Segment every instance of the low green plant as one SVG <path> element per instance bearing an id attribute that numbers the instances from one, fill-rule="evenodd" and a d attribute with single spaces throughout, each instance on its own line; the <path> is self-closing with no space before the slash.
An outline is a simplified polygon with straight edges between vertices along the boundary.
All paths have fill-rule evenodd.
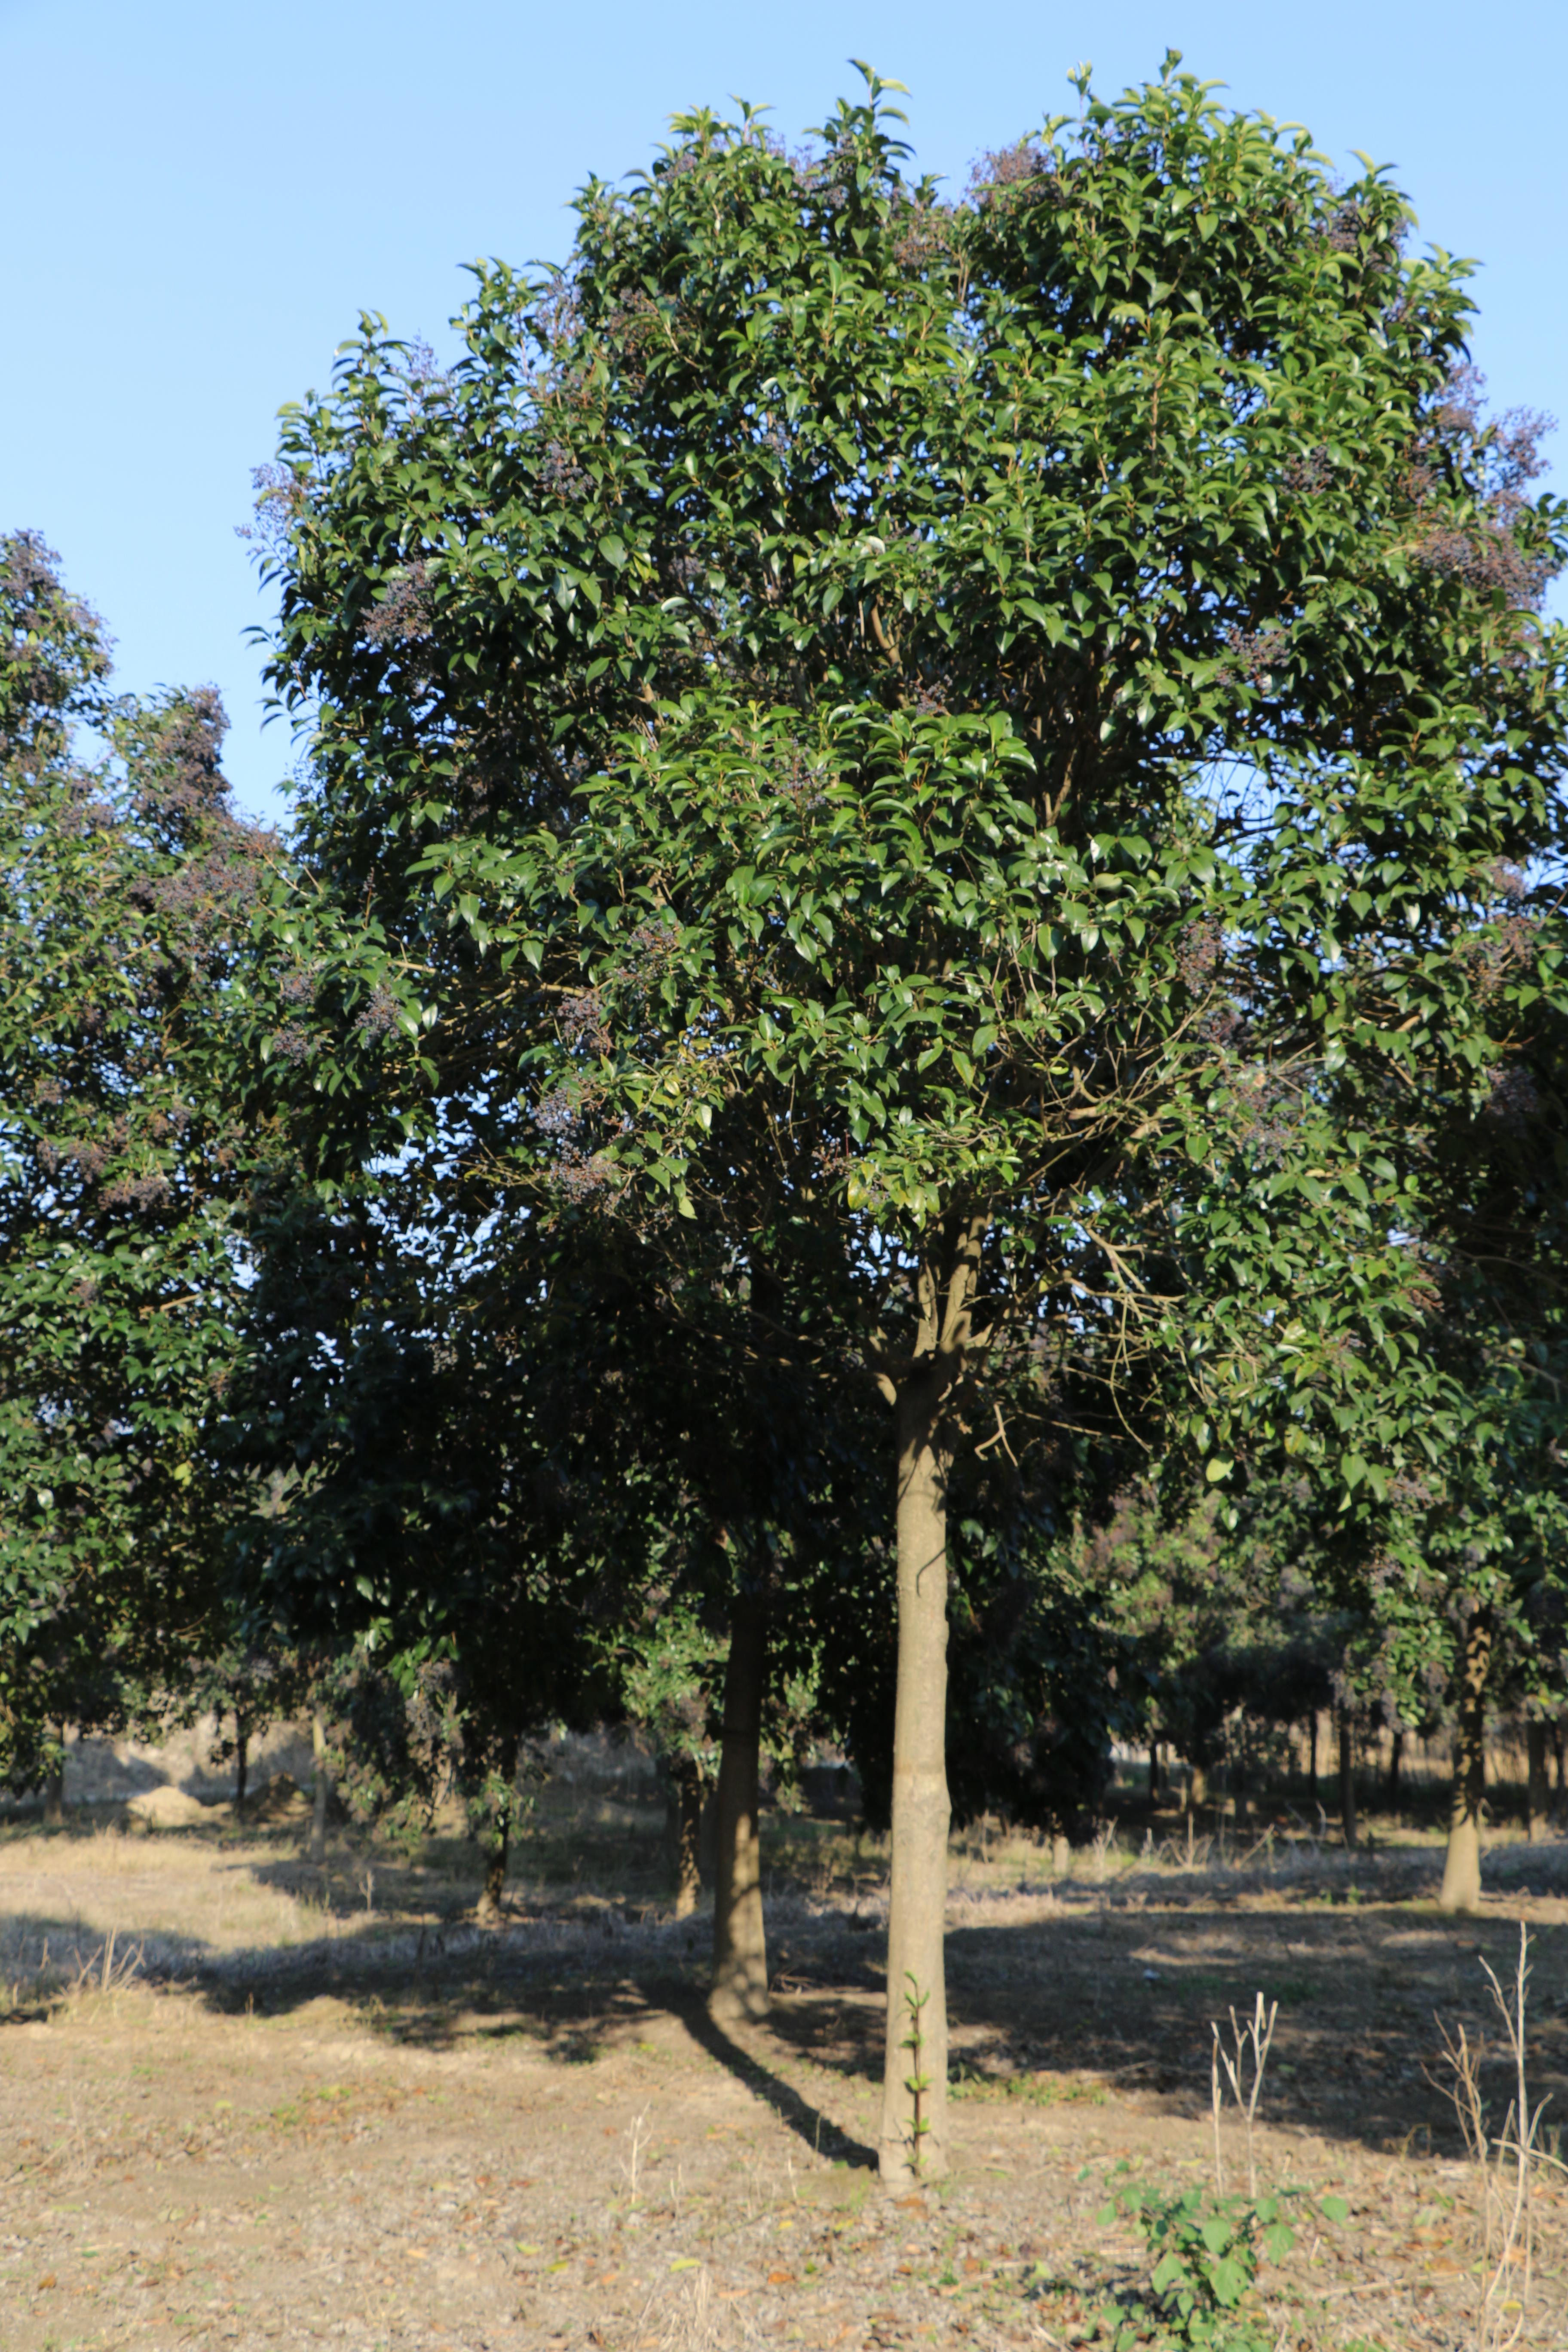
<path id="1" fill-rule="evenodd" d="M 1136 2180 L 1118 2189 L 1098 2217 L 1102 2227 L 1121 2217 L 1132 2222 L 1143 2239 L 1152 2263 L 1148 2294 L 1132 2303 L 1112 2303 L 1100 2313 L 1100 2334 L 1119 2352 L 1158 2347 L 1162 2352 L 1273 2352 L 1275 2334 L 1244 2308 L 1253 2294 L 1262 2260 L 1281 2258 L 1295 2244 L 1295 2231 L 1285 2216 L 1286 2204 L 1299 2192 L 1289 2190 L 1260 2198 L 1219 2197 L 1197 2188 L 1175 2193 Z M 1347 2210 L 1341 2200 L 1323 2199 L 1320 2210 L 1330 2221 L 1342 2221 Z"/>
<path id="2" fill-rule="evenodd" d="M 912 1973 L 905 1971 L 909 1990 L 903 1996 L 910 2027 L 900 2046 L 911 2053 L 912 2074 L 905 2078 L 905 2088 L 910 2093 L 913 2103 L 910 2168 L 918 2179 L 923 2157 L 923 2140 L 932 2127 L 926 2104 L 932 2086 L 931 2077 L 923 2070 L 922 2058 L 925 2038 L 922 2029 L 922 2014 L 930 1997 L 929 1989 L 921 1990 Z"/>
<path id="3" fill-rule="evenodd" d="M 957 2100 L 1016 2101 L 1044 2106 L 1069 2104 L 1107 2105 L 1110 2095 L 1103 2084 L 1070 2076 L 1058 2076 L 1046 2072 L 1014 2074 L 994 2074 L 971 2061 L 958 2061 L 949 2072 L 949 2099 Z"/>

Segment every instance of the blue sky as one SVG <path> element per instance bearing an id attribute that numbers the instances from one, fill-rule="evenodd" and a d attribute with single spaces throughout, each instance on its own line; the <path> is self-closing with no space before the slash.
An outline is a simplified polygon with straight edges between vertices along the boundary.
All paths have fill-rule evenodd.
<path id="1" fill-rule="evenodd" d="M 672 110 L 739 93 L 773 105 L 775 126 L 794 139 L 855 84 L 851 55 L 905 82 L 918 162 L 962 186 L 973 158 L 1073 103 L 1065 75 L 1088 55 L 1102 92 L 1156 71 L 1167 45 L 1240 105 L 1300 121 L 1347 171 L 1358 148 L 1390 164 L 1419 209 L 1423 239 L 1481 259 L 1475 353 L 1498 406 L 1523 404 L 1568 417 L 1568 144 L 1559 122 L 1568 68 L 1568 5 L 1525 0 L 1494 21 L 1441 0 L 1327 0 L 1289 10 L 1258 0 L 1121 0 L 1118 5 L 523 5 L 523 0 L 0 0 L 8 228 L 0 254 L 7 364 L 0 373 L 0 526 L 37 528 L 63 554 L 69 581 L 110 622 L 123 686 L 216 681 L 233 720 L 227 763 L 242 804 L 276 816 L 292 751 L 281 727 L 260 728 L 258 659 L 243 633 L 268 614 L 235 528 L 248 513 L 250 468 L 271 455 L 278 406 L 328 378 L 333 351 L 365 307 L 442 348 L 444 324 L 463 299 L 465 259 L 563 257 L 571 192 L 591 170 L 611 178 L 646 163 Z"/>

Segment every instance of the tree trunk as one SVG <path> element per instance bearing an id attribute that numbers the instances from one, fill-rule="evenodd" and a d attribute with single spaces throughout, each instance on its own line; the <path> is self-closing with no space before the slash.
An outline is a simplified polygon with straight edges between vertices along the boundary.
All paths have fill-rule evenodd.
<path id="1" fill-rule="evenodd" d="M 312 1711 L 311 1725 L 312 1763 L 312 1811 L 309 1854 L 311 1863 L 320 1866 L 325 1862 L 329 1781 L 326 1764 L 326 1746 L 324 1727 L 321 1710 Z"/>
<path id="2" fill-rule="evenodd" d="M 246 1721 L 237 1713 L 236 1759 L 237 1782 L 235 1811 L 237 1817 L 243 1816 L 247 1800 L 248 1768 L 248 1734 Z"/>
<path id="3" fill-rule="evenodd" d="M 947 2041 L 943 1941 L 951 1807 L 944 1764 L 947 1670 L 945 1466 L 937 1445 L 942 1391 L 931 1375 L 905 1382 L 899 1398 L 898 1585 L 898 1657 L 892 1792 L 892 1857 L 888 1948 L 885 2065 L 879 2164 L 884 2182 L 900 2183 L 940 2174 L 945 2168 Z"/>
<path id="4" fill-rule="evenodd" d="M 510 1815 L 503 1813 L 498 1818 L 486 1853 L 484 1877 L 478 1909 L 479 1917 L 493 1920 L 500 1916 L 510 1853 Z"/>
<path id="5" fill-rule="evenodd" d="M 724 1690 L 722 1736 L 718 1788 L 711 2012 L 719 2021 L 763 2017 L 768 2010 L 765 1935 L 760 1873 L 759 1801 L 760 1746 L 765 1656 L 765 1603 L 761 1594 L 738 1594 L 733 1604 Z"/>
<path id="6" fill-rule="evenodd" d="M 703 1796 L 700 1775 L 693 1759 L 678 1757 L 671 1766 L 674 1858 L 676 1879 L 675 1915 L 678 1919 L 690 1916 L 696 1909 L 700 1887 L 700 1834 Z"/>
<path id="7" fill-rule="evenodd" d="M 487 1850 L 484 1879 L 477 1914 L 481 1919 L 495 1919 L 501 1913 L 510 1850 L 510 1833 L 512 1821 L 515 1779 L 520 1741 L 517 1734 L 502 1739 L 499 1770 L 505 1786 L 504 1794 L 492 1821 Z"/>
<path id="8" fill-rule="evenodd" d="M 1316 1807 L 1319 1800 L 1319 1741 L 1320 1728 L 1319 1711 L 1314 1706 L 1310 1719 L 1309 1771 L 1309 1801 Z"/>
<path id="9" fill-rule="evenodd" d="M 1526 1820 L 1527 1838 L 1533 1843 L 1543 1833 L 1548 1811 L 1547 1751 L 1547 1727 L 1543 1720 L 1531 1717 L 1526 1727 L 1527 1757 Z"/>
<path id="10" fill-rule="evenodd" d="M 1385 1787 L 1385 1802 L 1390 1811 L 1397 1810 L 1401 1790 L 1401 1771 L 1405 1737 L 1403 1727 L 1395 1727 L 1392 1733 L 1390 1758 Z"/>
<path id="11" fill-rule="evenodd" d="M 1348 1710 L 1342 1708 L 1339 1715 L 1339 1776 L 1340 1800 L 1343 1842 L 1347 1849 L 1354 1850 L 1357 1841 L 1357 1815 L 1354 1774 L 1354 1748 L 1352 1726 Z"/>
<path id="12" fill-rule="evenodd" d="M 44 1799 L 44 1822 L 46 1826 L 61 1827 L 64 1823 L 65 1724 L 61 1721 L 54 1726 L 58 1746 L 58 1761 L 46 1778 Z"/>
<path id="13" fill-rule="evenodd" d="M 1158 1803 L 1160 1792 L 1160 1763 L 1159 1742 L 1158 1738 L 1151 1738 L 1149 1751 L 1149 1793 L 1152 1805 Z"/>
<path id="14" fill-rule="evenodd" d="M 1465 1635 L 1458 1719 L 1455 1732 L 1449 1835 L 1438 1904 L 1446 1913 L 1474 1912 L 1480 1903 L 1480 1831 L 1485 1786 L 1485 1698 L 1490 1662 L 1491 1633 L 1489 1618 L 1481 1610 L 1473 1613 Z"/>
<path id="15" fill-rule="evenodd" d="M 1227 1765 L 1227 1784 L 1234 1795 L 1234 1812 L 1238 1830 L 1250 1828 L 1252 1818 L 1252 1783 L 1250 1770 L 1244 1758 Z"/>

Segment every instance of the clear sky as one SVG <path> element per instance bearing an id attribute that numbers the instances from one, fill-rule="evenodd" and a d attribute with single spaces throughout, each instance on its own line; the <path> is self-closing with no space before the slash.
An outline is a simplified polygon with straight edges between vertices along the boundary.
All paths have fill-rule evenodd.
<path id="1" fill-rule="evenodd" d="M 0 0 L 0 98 L 9 226 L 0 243 L 0 528 L 37 528 L 62 552 L 68 580 L 109 621 L 124 687 L 216 681 L 233 719 L 227 763 L 244 806 L 277 815 L 292 752 L 282 727 L 260 728 L 258 657 L 243 633 L 267 614 L 236 527 L 248 514 L 250 469 L 271 456 L 278 406 L 327 379 L 334 349 L 365 307 L 437 344 L 464 295 L 463 261 L 564 257 L 571 191 L 592 171 L 611 178 L 647 163 L 672 110 L 739 93 L 774 105 L 773 123 L 792 141 L 858 83 L 845 60 L 858 55 L 904 83 L 918 162 L 962 188 L 973 159 L 1075 103 L 1064 77 L 1086 55 L 1102 93 L 1156 72 L 1167 45 L 1241 105 L 1301 122 L 1349 172 L 1357 148 L 1387 163 L 1419 209 L 1422 239 L 1481 259 L 1475 353 L 1497 405 L 1528 404 L 1568 417 L 1568 147 L 1560 119 L 1568 74 L 1568 4 L 1519 0 L 1498 19 L 1445 0 L 1323 0 L 1289 9 L 1261 0 L 986 0 L 986 5 L 795 0 L 773 7 L 623 0 Z"/>

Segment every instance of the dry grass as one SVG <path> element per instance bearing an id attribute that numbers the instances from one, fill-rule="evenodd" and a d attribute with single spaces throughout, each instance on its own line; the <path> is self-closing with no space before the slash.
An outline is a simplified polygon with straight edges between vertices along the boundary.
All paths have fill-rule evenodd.
<path id="1" fill-rule="evenodd" d="M 717 2351 L 773 2339 L 860 2352 L 900 2343 L 1087 2345 L 1103 2286 L 1139 2256 L 1093 2223 L 1118 2160 L 1180 2189 L 1211 2176 L 1213 2020 L 1278 2003 L 1265 2090 L 1232 2044 L 1243 2115 L 1222 2120 L 1226 2175 L 1344 2194 L 1352 2216 L 1264 2282 L 1289 2352 L 1333 2352 L 1355 2338 L 1391 2352 L 1448 2352 L 1474 2326 L 1468 2267 L 1484 2238 L 1483 2178 L 1424 2070 L 1436 2053 L 1435 2008 L 1475 2045 L 1489 1997 L 1481 1962 L 1504 1975 L 1521 1912 L 1531 1923 L 1539 1991 L 1529 2026 L 1531 2093 L 1568 2109 L 1568 1848 L 1494 1851 L 1482 1917 L 1447 1923 L 1432 1907 L 1439 1853 L 1423 1839 L 1351 1857 L 1287 1826 L 1241 1843 L 1168 1818 L 1122 1826 L 1058 1875 L 1040 1845 L 984 1824 L 955 1840 L 950 1945 L 956 2177 L 904 2209 L 879 2197 L 868 2168 L 880 2062 L 886 1845 L 840 1824 L 771 1817 L 764 1840 L 775 2014 L 742 2037 L 715 2034 L 700 2008 L 708 1922 L 671 1916 L 652 1789 L 584 1760 L 520 1842 L 504 1917 L 478 1927 L 479 1857 L 445 1826 L 413 1853 L 340 1832 L 312 1869 L 297 1827 L 238 1830 L 217 1810 L 204 1828 L 142 1838 L 79 1821 L 58 1834 L 0 1826 L 0 1979 L 11 1986 L 0 2051 L 0 2114 L 12 2175 L 0 2265 L 4 2352 L 318 2346 L 353 2352 Z M 1534 2177 L 1531 2352 L 1568 2347 L 1562 2179 L 1545 2166 Z"/>

